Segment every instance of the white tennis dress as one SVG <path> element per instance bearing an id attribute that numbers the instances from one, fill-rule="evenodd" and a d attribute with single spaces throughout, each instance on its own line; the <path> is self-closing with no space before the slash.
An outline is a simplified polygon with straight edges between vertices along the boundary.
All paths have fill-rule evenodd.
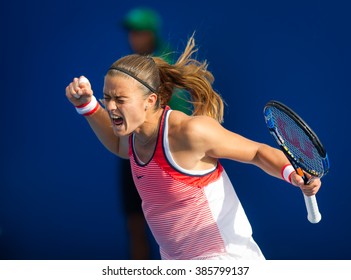
<path id="1" fill-rule="evenodd" d="M 262 253 L 252 236 L 252 229 L 240 202 L 225 171 L 219 162 L 214 169 L 203 171 L 192 171 L 186 170 L 177 165 L 173 159 L 169 148 L 168 137 L 168 118 L 172 111 L 167 106 L 163 114 L 154 153 L 149 162 L 143 163 L 139 160 L 134 148 L 134 139 L 131 135 L 129 154 L 134 181 L 142 200 L 143 211 L 148 224 L 159 246 L 162 259 L 184 260 L 189 259 L 265 259 Z"/>

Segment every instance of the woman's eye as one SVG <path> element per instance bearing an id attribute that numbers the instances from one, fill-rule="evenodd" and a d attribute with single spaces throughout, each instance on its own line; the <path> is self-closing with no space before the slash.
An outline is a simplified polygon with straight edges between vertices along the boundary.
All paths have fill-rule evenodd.
<path id="1" fill-rule="evenodd" d="M 107 103 L 112 101 L 113 100 L 118 104 L 124 104 L 125 102 L 125 100 L 124 99 L 109 97 L 111 96 L 102 96 L 104 97 L 100 100 L 104 102 L 102 103 Z"/>

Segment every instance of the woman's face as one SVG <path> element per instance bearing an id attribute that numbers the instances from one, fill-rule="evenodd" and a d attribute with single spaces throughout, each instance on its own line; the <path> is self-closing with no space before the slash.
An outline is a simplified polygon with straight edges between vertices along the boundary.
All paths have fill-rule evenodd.
<path id="1" fill-rule="evenodd" d="M 146 113 L 145 108 L 147 105 L 147 99 L 138 81 L 134 80 L 134 79 L 119 75 L 115 76 L 106 75 L 105 78 L 103 91 L 105 107 L 110 117 L 114 133 L 118 136 L 125 136 L 130 134 L 135 131 L 138 132 L 139 127 L 145 122 Z"/>

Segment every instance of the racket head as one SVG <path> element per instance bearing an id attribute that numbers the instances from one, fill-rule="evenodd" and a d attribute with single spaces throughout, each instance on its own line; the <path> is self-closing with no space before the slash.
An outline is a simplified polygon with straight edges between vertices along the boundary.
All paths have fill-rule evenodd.
<path id="1" fill-rule="evenodd" d="M 276 141 L 295 169 L 300 168 L 312 176 L 321 178 L 328 173 L 330 165 L 327 153 L 323 145 L 314 132 L 300 116 L 287 106 L 280 102 L 272 100 L 267 103 L 264 108 L 264 113 L 265 121 L 269 131 Z"/>

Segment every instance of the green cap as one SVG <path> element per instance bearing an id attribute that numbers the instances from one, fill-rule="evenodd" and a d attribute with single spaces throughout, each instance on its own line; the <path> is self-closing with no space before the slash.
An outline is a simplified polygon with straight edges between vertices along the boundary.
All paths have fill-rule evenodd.
<path id="1" fill-rule="evenodd" d="M 122 23 L 125 28 L 129 30 L 147 31 L 151 31 L 155 33 L 156 34 L 160 32 L 161 24 L 161 19 L 158 13 L 155 11 L 149 8 L 137 8 L 128 12 L 124 19 Z"/>

